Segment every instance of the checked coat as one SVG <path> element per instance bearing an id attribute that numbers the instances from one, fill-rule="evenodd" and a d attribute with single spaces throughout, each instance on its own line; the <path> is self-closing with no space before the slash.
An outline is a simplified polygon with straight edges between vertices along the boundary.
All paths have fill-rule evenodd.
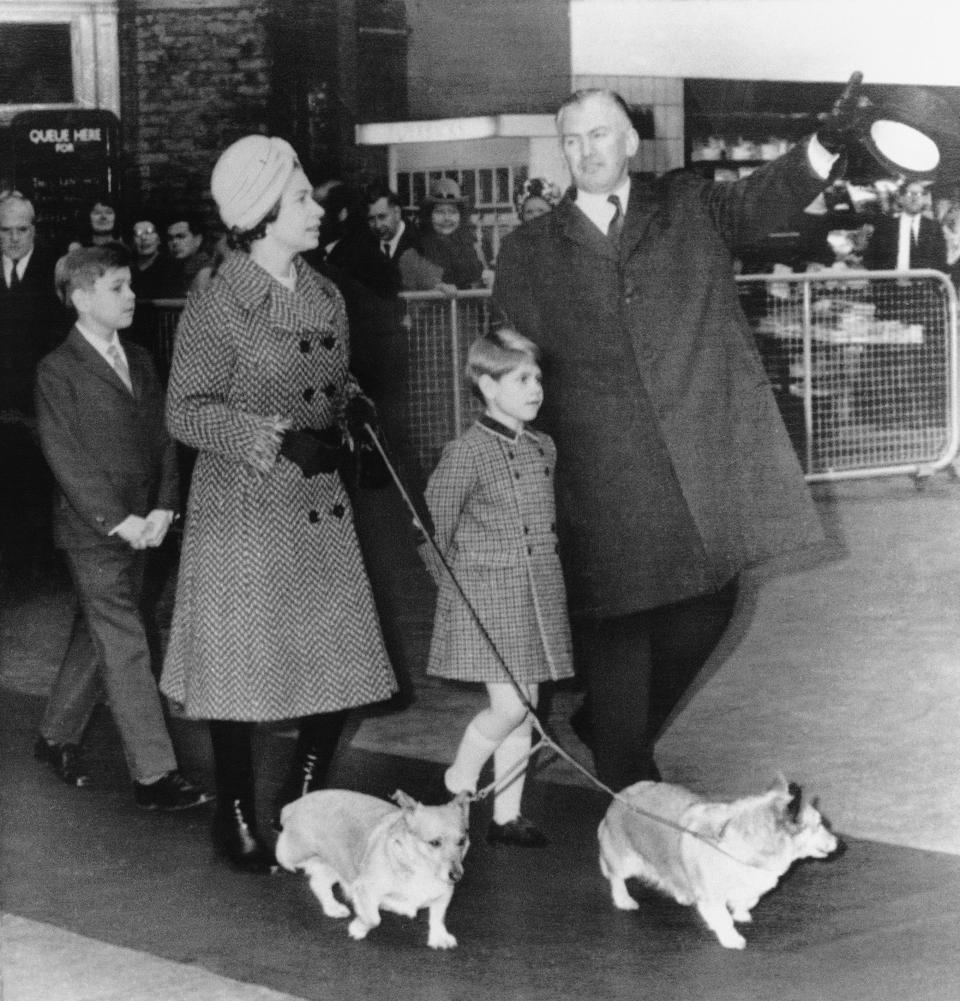
<path id="1" fill-rule="evenodd" d="M 356 536 L 350 502 L 337 472 L 305 479 L 299 467 L 279 456 L 267 474 L 258 473 L 247 460 L 264 427 L 277 416 L 291 420 L 293 428 L 325 428 L 336 422 L 347 399 L 359 390 L 348 372 L 348 334 L 343 299 L 333 285 L 298 258 L 296 292 L 289 291 L 243 253 L 230 254 L 207 289 L 189 299 L 179 326 L 168 392 L 167 421 L 173 436 L 199 450 L 191 485 L 173 623 L 160 688 L 192 717 L 241 720 L 275 720 L 353 707 L 387 699 L 397 687 L 385 650 Z"/>
<path id="2" fill-rule="evenodd" d="M 533 683 L 569 677 L 572 673 L 571 643 L 563 578 L 558 555 L 553 491 L 556 450 L 549 436 L 528 430 L 518 434 L 486 416 L 446 447 L 426 489 L 426 501 L 434 524 L 436 542 L 516 682 Z M 430 549 L 424 551 L 425 560 L 439 587 L 427 673 L 459 681 L 510 682 L 451 579 Z"/>
<path id="3" fill-rule="evenodd" d="M 716 591 L 747 566 L 822 540 L 821 528 L 742 309 L 734 279 L 733 258 L 738 249 L 765 236 L 813 200 L 826 183 L 813 172 L 803 144 L 736 182 L 710 182 L 687 173 L 671 173 L 650 182 L 633 175 L 620 244 L 603 235 L 569 196 L 545 216 L 517 228 L 502 241 L 493 298 L 508 321 L 541 347 L 545 400 L 537 422 L 556 442 L 559 458 L 556 490 L 562 552 L 572 614 L 599 619 L 626 615 Z"/>

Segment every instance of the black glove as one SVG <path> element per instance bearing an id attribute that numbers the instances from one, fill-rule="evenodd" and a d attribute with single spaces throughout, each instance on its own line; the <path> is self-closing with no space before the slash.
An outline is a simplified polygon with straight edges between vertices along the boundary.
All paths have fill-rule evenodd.
<path id="1" fill-rule="evenodd" d="M 817 140 L 830 153 L 839 154 L 848 150 L 862 139 L 866 132 L 872 119 L 869 110 L 872 106 L 868 98 L 859 92 L 864 74 L 855 70 L 840 96 L 822 122 L 816 133 Z"/>
<path id="2" fill-rule="evenodd" d="M 364 425 L 368 423 L 375 433 L 379 430 L 379 421 L 376 407 L 369 398 L 361 394 L 348 399 L 345 409 L 345 420 L 349 434 L 356 441 L 364 441 L 368 437 Z"/>
<path id="3" fill-rule="evenodd" d="M 344 453 L 343 438 L 339 428 L 332 427 L 321 430 L 311 429 L 289 430 L 285 432 L 279 451 L 280 455 L 299 466 L 305 478 L 311 478 L 321 473 L 332 473 L 338 469 Z"/>

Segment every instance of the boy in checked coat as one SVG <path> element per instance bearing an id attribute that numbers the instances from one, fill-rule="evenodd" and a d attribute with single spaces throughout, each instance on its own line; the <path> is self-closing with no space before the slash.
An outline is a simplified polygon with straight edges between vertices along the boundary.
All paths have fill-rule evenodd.
<path id="1" fill-rule="evenodd" d="M 103 683 L 133 781 L 136 806 L 149 810 L 180 810 L 208 803 L 210 796 L 179 773 L 153 673 L 141 606 L 146 551 L 161 544 L 174 518 L 178 493 L 174 445 L 164 429 L 162 392 L 146 350 L 133 344 L 121 344 L 117 331 L 131 325 L 135 304 L 128 251 L 119 243 L 72 250 L 55 265 L 57 294 L 77 311 L 76 322 L 63 344 L 39 362 L 35 396 L 41 446 L 58 487 L 53 516 L 54 544 L 64 551 L 79 604 L 69 648 L 57 676 L 36 741 L 35 756 L 50 763 L 57 775 L 70 785 L 83 786 L 91 783 L 80 756 L 80 743 Z"/>
<path id="2" fill-rule="evenodd" d="M 437 547 L 473 608 L 467 606 L 451 576 L 431 550 L 424 555 L 439 589 L 427 674 L 454 680 L 485 683 L 490 702 L 466 727 L 453 763 L 444 774 L 449 793 L 475 790 L 482 766 L 493 754 L 496 789 L 488 842 L 540 847 L 547 842 L 542 832 L 520 813 L 526 762 L 531 746 L 532 724 L 527 706 L 536 707 L 539 683 L 569 677 L 573 672 L 565 589 L 558 555 L 553 487 L 556 450 L 551 438 L 525 427 L 535 418 L 544 399 L 538 347 L 511 329 L 501 329 L 472 343 L 468 356 L 467 374 L 486 407 L 483 416 L 459 438 L 447 445 L 426 489 L 426 502 L 434 524 Z M 477 617 L 496 649 L 481 631 Z"/>

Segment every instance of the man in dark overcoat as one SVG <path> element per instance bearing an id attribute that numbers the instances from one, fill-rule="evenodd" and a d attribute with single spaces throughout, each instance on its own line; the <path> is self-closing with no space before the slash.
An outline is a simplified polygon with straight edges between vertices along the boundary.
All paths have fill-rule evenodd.
<path id="1" fill-rule="evenodd" d="M 15 191 L 0 195 L 0 387 L 0 453 L 4 461 L 4 474 L 0 479 L 0 572 L 13 587 L 50 569 L 54 552 L 50 540 L 50 499 L 53 483 L 36 439 L 33 391 L 37 362 L 61 341 L 69 328 L 68 315 L 57 300 L 54 288 L 55 254 L 36 242 L 35 212 L 31 201 Z"/>
<path id="2" fill-rule="evenodd" d="M 738 182 L 716 183 L 677 171 L 651 182 L 629 174 L 628 162 L 640 143 L 620 96 L 593 89 L 573 94 L 557 113 L 562 150 L 576 187 L 553 212 L 514 231 L 502 242 L 493 297 L 507 318 L 542 348 L 546 396 L 541 421 L 558 445 L 557 489 L 562 553 L 574 626 L 575 647 L 591 705 L 594 755 L 600 779 L 617 790 L 641 779 L 660 778 L 652 756 L 655 736 L 721 638 L 732 615 L 738 575 L 748 565 L 819 541 L 821 529 L 739 303 L 732 264 L 735 248 L 765 235 L 813 200 L 824 186 L 835 158 L 814 137 Z"/>

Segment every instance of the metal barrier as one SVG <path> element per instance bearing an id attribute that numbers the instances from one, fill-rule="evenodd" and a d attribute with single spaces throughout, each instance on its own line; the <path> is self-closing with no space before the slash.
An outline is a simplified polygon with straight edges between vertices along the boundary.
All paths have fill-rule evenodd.
<path id="1" fill-rule="evenodd" d="M 802 274 L 737 276 L 740 297 L 786 425 L 809 482 L 907 473 L 920 479 L 952 464 L 958 450 L 957 297 L 948 277 L 937 271 L 887 272 L 822 271 Z M 407 407 L 408 447 L 425 474 L 434 468 L 444 445 L 469 425 L 481 410 L 463 373 L 470 341 L 488 330 L 493 319 L 489 290 L 470 290 L 450 298 L 437 292 L 403 293 L 409 352 Z M 150 347 L 164 377 L 169 370 L 181 300 L 158 300 L 138 306 L 137 338 Z"/>
<path id="2" fill-rule="evenodd" d="M 755 332 L 758 346 L 788 429 L 809 482 L 907 473 L 920 479 L 951 464 L 958 449 L 957 297 L 949 277 L 937 271 L 825 271 L 798 274 L 738 277 L 742 304 Z"/>

